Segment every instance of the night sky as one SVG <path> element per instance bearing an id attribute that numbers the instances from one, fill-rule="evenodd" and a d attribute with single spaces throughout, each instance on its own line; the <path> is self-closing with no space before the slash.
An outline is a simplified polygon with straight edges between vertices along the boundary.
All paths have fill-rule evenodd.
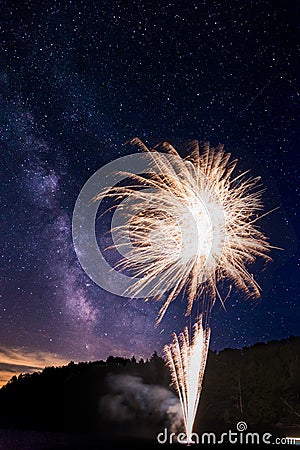
<path id="1" fill-rule="evenodd" d="M 246 301 L 240 293 L 233 293 L 226 301 L 226 311 L 216 302 L 211 320 L 212 333 L 211 348 L 240 347 L 299 334 L 299 253 L 297 249 L 296 216 L 299 205 L 298 169 L 299 163 L 299 135 L 296 124 L 296 107 L 299 96 L 296 80 L 297 9 L 295 1 L 175 1 L 171 2 L 125 1 L 8 1 L 0 2 L 0 101 L 1 209 L 0 246 L 1 250 L 0 331 L 0 384 L 16 373 L 70 361 L 105 359 L 109 355 L 148 357 L 155 350 L 161 352 L 163 345 L 170 342 L 172 331 L 180 332 L 189 319 L 184 319 L 185 303 L 183 298 L 174 302 L 158 327 L 154 327 L 160 304 L 116 297 L 95 285 L 82 270 L 74 251 L 71 234 L 71 223 L 74 204 L 83 185 L 97 169 L 116 158 L 134 152 L 125 142 L 138 135 L 149 147 L 167 139 L 185 156 L 184 147 L 191 139 L 208 140 L 213 145 L 221 144 L 239 160 L 238 168 L 261 176 L 266 191 L 263 196 L 266 211 L 280 207 L 260 221 L 261 229 L 269 236 L 271 244 L 284 250 L 272 250 L 273 262 L 265 266 L 260 262 L 251 269 L 262 288 L 262 298 L 256 301 Z"/>

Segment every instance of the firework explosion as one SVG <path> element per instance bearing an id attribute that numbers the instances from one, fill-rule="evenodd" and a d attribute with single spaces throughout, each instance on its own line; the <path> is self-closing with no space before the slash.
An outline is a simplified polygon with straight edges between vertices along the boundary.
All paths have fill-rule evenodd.
<path id="1" fill-rule="evenodd" d="M 192 443 L 192 430 L 197 411 L 199 401 L 202 387 L 202 382 L 204 374 L 209 345 L 210 333 L 210 328 L 203 328 L 202 321 L 202 316 L 193 327 L 193 337 L 191 340 L 187 326 L 178 338 L 176 334 L 173 335 L 173 343 L 165 346 L 164 350 L 167 360 L 167 364 L 170 370 L 172 382 L 178 394 L 183 412 L 184 425 L 188 444 Z"/>
<path id="2" fill-rule="evenodd" d="M 116 266 L 123 270 L 130 270 L 136 281 L 126 291 L 129 296 L 161 299 L 164 293 L 169 292 L 159 314 L 158 322 L 162 319 L 170 303 L 181 293 L 187 297 L 186 315 L 190 315 L 195 299 L 202 298 L 203 313 L 209 311 L 217 297 L 223 302 L 217 287 L 219 282 L 226 279 L 249 297 L 261 295 L 258 285 L 246 267 L 260 256 L 266 260 L 271 247 L 263 233 L 258 230 L 256 223 L 259 217 L 256 213 L 263 208 L 258 178 L 247 177 L 246 172 L 232 178 L 237 161 L 230 161 L 230 154 L 224 152 L 222 145 L 212 149 L 205 143 L 200 153 L 197 141 L 190 145 L 188 158 L 182 159 L 169 143 L 160 144 L 162 152 L 155 148 L 150 150 L 137 138 L 132 143 L 151 155 L 150 163 L 145 173 L 123 173 L 129 180 L 126 186 L 116 185 L 100 193 L 95 200 L 111 196 L 118 201 L 111 230 L 115 248 L 123 257 Z M 186 327 L 179 337 L 174 334 L 172 343 L 164 348 L 173 384 L 178 393 L 182 408 L 185 428 L 188 444 L 192 443 L 192 430 L 199 402 L 209 345 L 210 331 L 206 314 L 204 327 L 202 314 L 194 327 L 192 340 Z"/>
<path id="3" fill-rule="evenodd" d="M 162 318 L 170 303 L 182 292 L 187 298 L 187 306 L 186 315 L 190 314 L 194 301 L 200 297 L 212 307 L 217 297 L 223 302 L 218 290 L 218 282 L 227 279 L 248 297 L 257 297 L 261 294 L 258 285 L 246 267 L 260 256 L 268 261 L 270 246 L 266 238 L 256 227 L 257 212 L 262 209 L 261 194 L 258 183 L 260 178 L 247 177 L 245 173 L 232 177 L 237 161 L 230 161 L 230 154 L 224 152 L 223 147 L 210 148 L 208 144 L 204 144 L 201 153 L 197 141 L 190 145 L 188 158 L 182 159 L 170 144 L 164 143 L 160 145 L 161 152 L 156 149 L 149 150 L 138 138 L 130 141 L 151 155 L 152 167 L 144 174 L 125 173 L 129 180 L 128 186 L 115 186 L 97 195 L 96 200 L 106 197 L 113 197 L 123 204 L 118 209 L 118 224 L 111 229 L 114 236 L 114 246 L 123 256 L 116 267 L 125 270 L 131 270 L 137 280 L 126 294 L 132 297 L 140 297 L 161 299 L 163 293 L 169 292 L 159 314 L 158 323 Z"/>

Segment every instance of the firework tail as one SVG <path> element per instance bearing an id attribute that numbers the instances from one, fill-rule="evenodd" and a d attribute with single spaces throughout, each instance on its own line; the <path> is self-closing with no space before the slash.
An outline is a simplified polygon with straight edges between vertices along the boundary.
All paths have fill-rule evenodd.
<path id="1" fill-rule="evenodd" d="M 172 383 L 179 396 L 182 409 L 185 430 L 188 444 L 192 443 L 192 431 L 199 403 L 209 346 L 210 334 L 210 329 L 203 326 L 201 315 L 199 319 L 195 324 L 193 328 L 193 336 L 190 337 L 187 326 L 182 333 L 180 333 L 179 338 L 174 334 L 172 343 L 164 347 L 164 351 L 171 376 Z"/>

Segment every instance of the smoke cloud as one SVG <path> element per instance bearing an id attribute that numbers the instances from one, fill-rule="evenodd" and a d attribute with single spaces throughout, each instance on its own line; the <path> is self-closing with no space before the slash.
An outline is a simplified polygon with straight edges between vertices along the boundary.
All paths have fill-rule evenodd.
<path id="1" fill-rule="evenodd" d="M 110 374 L 107 377 L 107 384 L 109 389 L 109 393 L 100 399 L 100 412 L 102 417 L 120 423 L 135 423 L 142 422 L 154 426 L 160 426 L 167 427 L 172 432 L 176 432 L 182 428 L 183 422 L 181 407 L 177 397 L 169 390 L 163 386 L 145 384 L 142 378 L 130 375 Z"/>

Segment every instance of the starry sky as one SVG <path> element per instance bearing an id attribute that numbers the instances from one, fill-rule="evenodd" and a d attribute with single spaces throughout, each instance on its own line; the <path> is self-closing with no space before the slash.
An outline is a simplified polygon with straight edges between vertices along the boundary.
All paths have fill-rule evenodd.
<path id="1" fill-rule="evenodd" d="M 149 147 L 167 139 L 184 155 L 185 144 L 194 139 L 210 141 L 211 145 L 224 144 L 226 150 L 239 160 L 239 170 L 251 169 L 252 175 L 261 175 L 266 191 L 263 196 L 266 211 L 279 207 L 259 222 L 273 245 L 284 250 L 272 250 L 273 262 L 267 265 L 256 263 L 252 270 L 262 289 L 262 298 L 256 301 L 246 301 L 240 293 L 232 293 L 226 301 L 226 312 L 219 304 L 215 305 L 211 319 L 212 335 L 211 348 L 240 347 L 299 334 L 299 256 L 296 217 L 299 205 L 298 167 L 299 161 L 296 107 L 299 97 L 296 75 L 297 10 L 296 1 L 251 1 L 162 1 L 158 2 L 114 0 L 25 1 L 3 0 L 0 7 L 0 96 L 1 209 L 0 246 L 1 251 L 0 294 L 0 385 L 16 373 L 71 361 L 101 359 L 111 355 L 148 357 L 154 350 L 161 351 L 164 344 L 170 342 L 172 331 L 180 332 L 188 319 L 184 319 L 185 299 L 174 301 L 158 328 L 154 327 L 160 304 L 116 297 L 94 284 L 83 271 L 74 252 L 71 233 L 72 213 L 76 199 L 83 185 L 97 169 L 118 157 L 132 153 L 132 148 L 123 143 L 138 135 Z"/>

